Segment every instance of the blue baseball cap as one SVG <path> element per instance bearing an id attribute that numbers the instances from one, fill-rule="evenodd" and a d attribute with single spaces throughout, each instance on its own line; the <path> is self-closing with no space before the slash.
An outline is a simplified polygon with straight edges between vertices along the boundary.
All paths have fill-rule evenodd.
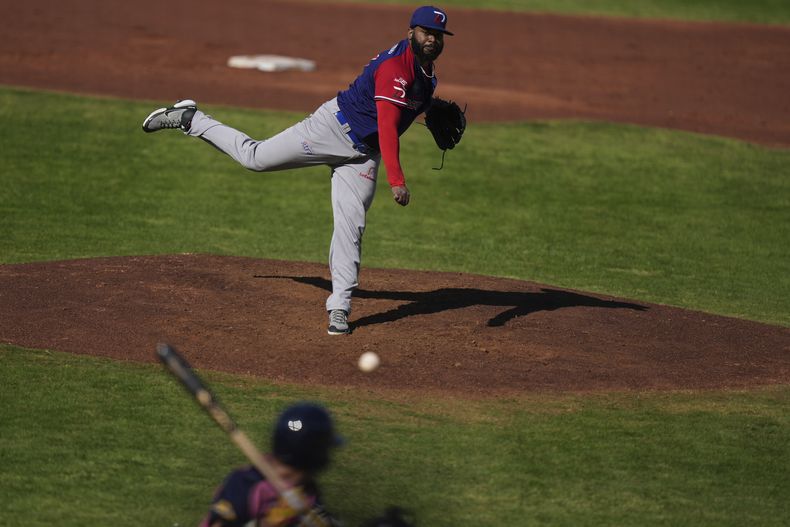
<path id="1" fill-rule="evenodd" d="M 423 6 L 416 9 L 411 17 L 410 28 L 418 26 L 428 29 L 437 30 L 452 36 L 452 32 L 446 30 L 447 16 L 443 9 L 432 6 Z"/>

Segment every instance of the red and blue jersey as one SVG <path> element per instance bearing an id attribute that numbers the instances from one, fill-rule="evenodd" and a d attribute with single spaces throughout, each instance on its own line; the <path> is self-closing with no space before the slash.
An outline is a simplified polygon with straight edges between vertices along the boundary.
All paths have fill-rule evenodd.
<path id="1" fill-rule="evenodd" d="M 404 39 L 388 50 L 377 55 L 363 70 L 347 90 L 339 92 L 337 99 L 339 107 L 355 134 L 370 145 L 376 146 L 378 129 L 376 101 L 388 101 L 400 108 L 400 119 L 397 127 L 398 135 L 403 134 L 413 122 L 419 114 L 424 112 L 430 104 L 437 82 L 432 68 L 429 72 L 424 71 L 416 59 L 407 39 Z"/>

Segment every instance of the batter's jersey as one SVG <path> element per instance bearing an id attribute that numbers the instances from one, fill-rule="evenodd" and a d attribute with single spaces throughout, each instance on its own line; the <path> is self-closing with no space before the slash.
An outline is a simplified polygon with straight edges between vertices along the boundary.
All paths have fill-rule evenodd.
<path id="1" fill-rule="evenodd" d="M 338 93 L 337 101 L 340 109 L 350 125 L 353 132 L 371 146 L 378 147 L 378 134 L 376 100 L 384 100 L 401 107 L 401 115 L 398 127 L 398 135 L 403 134 L 420 113 L 424 112 L 428 107 L 437 84 L 437 80 L 433 70 L 425 72 L 416 59 L 407 39 L 404 39 L 388 50 L 382 52 L 371 60 L 347 90 Z"/>
<path id="2" fill-rule="evenodd" d="M 233 471 L 229 474 L 215 494 L 208 514 L 199 527 L 208 527 L 218 521 L 224 526 L 244 526 L 249 522 L 265 516 L 278 506 L 279 496 L 273 486 L 253 467 L 247 467 Z M 317 502 L 317 488 L 312 483 L 303 489 L 313 508 Z M 285 524 L 294 525 L 299 523 L 300 518 L 296 517 Z"/>

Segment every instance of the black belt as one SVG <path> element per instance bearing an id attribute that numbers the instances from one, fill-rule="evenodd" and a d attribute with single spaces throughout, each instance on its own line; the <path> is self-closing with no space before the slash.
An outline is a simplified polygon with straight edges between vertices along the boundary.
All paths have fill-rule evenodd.
<path id="1" fill-rule="evenodd" d="M 363 141 L 359 139 L 357 135 L 353 132 L 349 123 L 342 111 L 338 110 L 335 114 L 335 116 L 341 126 L 344 133 L 350 138 L 354 145 L 354 148 L 361 153 L 366 154 L 372 154 L 374 150 Z"/>

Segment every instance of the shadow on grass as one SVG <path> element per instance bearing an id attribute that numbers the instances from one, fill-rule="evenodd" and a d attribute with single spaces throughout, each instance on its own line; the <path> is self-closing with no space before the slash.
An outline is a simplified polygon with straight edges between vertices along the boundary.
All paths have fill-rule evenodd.
<path id="1" fill-rule="evenodd" d="M 567 307 L 617 308 L 644 311 L 649 308 L 638 304 L 616 301 L 603 300 L 589 296 L 566 291 L 544 288 L 539 292 L 514 292 L 492 291 L 469 288 L 442 288 L 433 291 L 422 292 L 374 291 L 358 289 L 354 292 L 354 297 L 362 298 L 396 300 L 407 302 L 395 308 L 381 313 L 370 315 L 354 321 L 354 327 L 358 327 L 396 321 L 407 317 L 432 314 L 448 310 L 459 309 L 479 305 L 508 307 L 510 308 L 488 320 L 487 325 L 491 327 L 499 327 L 518 317 L 522 317 L 538 311 L 551 311 Z M 280 276 L 268 276 L 256 275 L 255 278 L 267 278 L 288 279 L 332 292 L 331 281 L 320 277 Z"/>

